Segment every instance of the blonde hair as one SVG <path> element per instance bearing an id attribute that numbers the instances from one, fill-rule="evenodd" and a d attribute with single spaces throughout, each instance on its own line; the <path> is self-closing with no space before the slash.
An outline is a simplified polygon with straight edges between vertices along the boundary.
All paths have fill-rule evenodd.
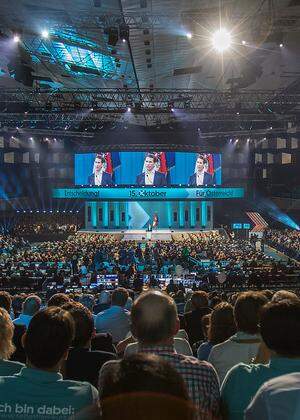
<path id="1" fill-rule="evenodd" d="M 8 359 L 12 355 L 15 350 L 15 346 L 13 345 L 12 340 L 14 332 L 14 326 L 12 321 L 8 313 L 5 309 L 1 308 L 0 309 L 0 359 Z"/>

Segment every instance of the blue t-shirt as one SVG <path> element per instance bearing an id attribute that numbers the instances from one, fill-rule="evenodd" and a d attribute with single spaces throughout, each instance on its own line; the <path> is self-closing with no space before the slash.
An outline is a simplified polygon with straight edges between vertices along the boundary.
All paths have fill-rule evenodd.
<path id="1" fill-rule="evenodd" d="M 277 357 L 273 357 L 268 365 L 259 364 L 251 364 L 249 365 L 241 363 L 233 367 L 227 374 L 221 388 L 221 396 L 222 410 L 224 415 L 224 419 L 237 420 L 243 420 L 245 410 L 262 384 L 271 379 L 286 374 L 296 372 L 300 372 L 300 359 L 293 359 Z"/>
<path id="2" fill-rule="evenodd" d="M 87 411 L 93 408 L 98 399 L 98 391 L 90 384 L 86 382 L 79 382 L 68 380 L 63 380 L 61 373 L 47 372 L 42 370 L 25 367 L 19 373 L 12 376 L 8 376 L 0 377 L 0 419 L 5 419 L 9 418 L 18 419 L 45 419 L 50 420 L 55 419 L 66 420 L 77 414 L 80 419 L 91 419 L 91 413 Z"/>

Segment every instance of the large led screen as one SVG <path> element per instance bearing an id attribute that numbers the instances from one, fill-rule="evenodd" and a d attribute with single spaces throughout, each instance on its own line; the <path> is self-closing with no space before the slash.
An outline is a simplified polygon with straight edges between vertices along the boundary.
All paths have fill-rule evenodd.
<path id="1" fill-rule="evenodd" d="M 203 153 L 167 152 L 135 152 L 115 152 L 75 154 L 75 185 L 110 186 L 118 185 L 131 186 L 154 186 L 158 187 L 178 185 L 195 187 L 200 186 L 204 186 L 221 185 L 222 180 L 221 165 L 221 154 Z"/>

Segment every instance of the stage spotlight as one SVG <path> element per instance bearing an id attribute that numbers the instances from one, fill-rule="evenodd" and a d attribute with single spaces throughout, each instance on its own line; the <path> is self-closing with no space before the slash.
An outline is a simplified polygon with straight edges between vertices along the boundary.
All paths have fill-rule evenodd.
<path id="1" fill-rule="evenodd" d="M 42 38 L 47 39 L 49 36 L 49 32 L 47 30 L 43 30 L 41 33 Z"/>
<path id="2" fill-rule="evenodd" d="M 212 43 L 214 48 L 219 52 L 223 52 L 228 49 L 231 45 L 231 36 L 229 32 L 226 29 L 222 28 L 217 31 L 214 34 L 212 38 Z"/>
<path id="3" fill-rule="evenodd" d="M 126 24 L 120 24 L 119 29 L 119 35 L 123 42 L 129 41 L 129 26 Z"/>
<path id="4" fill-rule="evenodd" d="M 20 36 L 16 34 L 17 35 L 14 35 L 13 39 L 14 43 L 18 43 L 20 40 Z"/>

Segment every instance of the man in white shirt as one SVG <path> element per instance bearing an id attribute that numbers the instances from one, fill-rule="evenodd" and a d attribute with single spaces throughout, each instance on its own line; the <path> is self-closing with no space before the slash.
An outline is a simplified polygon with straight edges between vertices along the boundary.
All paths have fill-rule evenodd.
<path id="1" fill-rule="evenodd" d="M 213 179 L 212 175 L 205 171 L 205 167 L 206 167 L 208 162 L 204 155 L 198 155 L 196 162 L 196 172 L 192 175 L 190 176 L 188 184 L 191 186 L 195 186 L 212 185 L 213 183 Z"/>
<path id="2" fill-rule="evenodd" d="M 94 160 L 93 172 L 88 178 L 88 184 L 97 186 L 112 185 L 112 179 L 111 175 L 104 170 L 106 162 L 105 157 L 104 157 L 100 154 L 96 155 L 95 162 Z"/>
<path id="3" fill-rule="evenodd" d="M 266 297 L 262 293 L 249 291 L 240 294 L 235 304 L 234 311 L 234 316 L 237 329 L 237 333 L 224 342 L 213 346 L 210 354 L 208 360 L 215 368 L 219 377 L 220 383 L 221 385 L 228 371 L 235 365 L 242 362 L 245 363 L 250 363 L 256 356 L 261 342 L 261 338 L 258 332 L 259 316 L 260 310 L 267 301 Z"/>
<path id="4" fill-rule="evenodd" d="M 16 325 L 25 325 L 26 329 L 27 329 L 30 322 L 33 316 L 40 310 L 41 304 L 41 300 L 38 296 L 34 295 L 32 295 L 27 297 L 23 304 L 22 312 L 19 317 L 12 322 Z"/>
<path id="5" fill-rule="evenodd" d="M 137 176 L 136 183 L 138 185 L 149 185 L 156 186 L 158 187 L 167 185 L 166 182 L 166 178 L 164 174 L 156 170 L 156 165 L 158 161 L 156 156 L 150 153 L 146 155 L 145 162 L 144 161 L 145 172 L 143 172 Z"/>

